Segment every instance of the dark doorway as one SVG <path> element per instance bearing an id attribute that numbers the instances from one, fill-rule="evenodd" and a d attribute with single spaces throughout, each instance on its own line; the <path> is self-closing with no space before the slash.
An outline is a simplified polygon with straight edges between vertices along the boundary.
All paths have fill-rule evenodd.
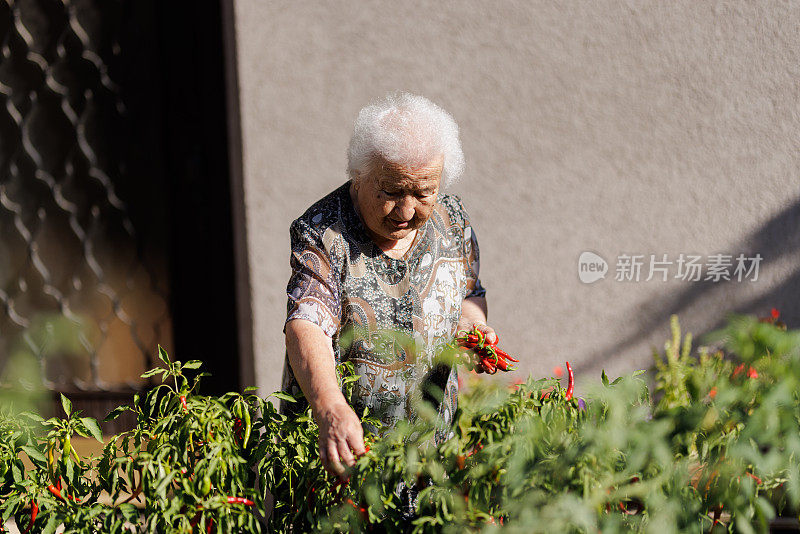
<path id="1" fill-rule="evenodd" d="M 218 1 L 202 2 L 158 2 L 158 34 L 163 44 L 159 55 L 164 92 L 164 122 L 166 161 L 171 193 L 170 215 L 172 230 L 172 307 L 174 319 L 176 357 L 183 360 L 198 359 L 206 362 L 206 368 L 213 378 L 204 382 L 204 392 L 217 393 L 239 388 L 239 354 L 237 334 L 235 272 L 226 108 L 224 51 L 221 7 Z"/>

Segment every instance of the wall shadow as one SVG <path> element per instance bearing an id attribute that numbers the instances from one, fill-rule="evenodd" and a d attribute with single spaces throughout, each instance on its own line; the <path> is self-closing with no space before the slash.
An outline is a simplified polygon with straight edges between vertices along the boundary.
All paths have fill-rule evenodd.
<path id="1" fill-rule="evenodd" d="M 683 290 L 666 294 L 635 310 L 637 327 L 636 331 L 614 344 L 588 354 L 584 364 L 575 367 L 585 370 L 600 368 L 620 353 L 635 347 L 651 336 L 654 331 L 664 331 L 664 341 L 669 337 L 669 317 L 674 314 L 681 316 L 715 292 L 731 290 L 735 297 L 738 290 L 743 290 L 749 282 L 726 281 L 715 283 L 709 281 L 693 283 Z M 773 265 L 785 258 L 800 251 L 800 197 L 773 217 L 758 230 L 745 237 L 731 247 L 730 253 L 736 255 L 743 253 L 749 257 L 759 253 L 763 257 L 759 270 L 759 278 Z M 782 319 L 790 329 L 800 327 L 800 261 L 797 266 L 780 285 L 754 298 L 744 299 L 731 309 L 720 310 L 719 318 L 709 327 L 699 330 L 682 325 L 685 331 L 692 331 L 695 340 L 701 340 L 704 335 L 725 325 L 727 316 L 732 313 L 766 316 L 773 307 L 780 310 Z"/>

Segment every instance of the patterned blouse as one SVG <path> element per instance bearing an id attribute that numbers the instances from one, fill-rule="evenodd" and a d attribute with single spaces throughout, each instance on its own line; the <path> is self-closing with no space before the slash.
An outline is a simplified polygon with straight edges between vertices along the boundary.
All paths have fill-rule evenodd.
<path id="1" fill-rule="evenodd" d="M 476 237 L 460 199 L 456 195 L 440 194 L 431 216 L 417 232 L 414 242 L 401 260 L 388 257 L 369 237 L 352 203 L 348 181 L 311 207 L 290 226 L 292 275 L 287 287 L 288 300 L 287 320 L 306 319 L 320 326 L 330 338 L 336 362 L 351 361 L 359 377 L 349 404 L 360 414 L 366 406 L 384 425 L 393 426 L 398 419 L 414 418 L 414 396 L 424 394 L 420 385 L 429 380 L 444 394 L 438 405 L 440 425 L 437 441 L 445 437 L 456 409 L 458 388 L 456 369 L 432 365 L 432 359 L 441 344 L 450 342 L 455 335 L 464 297 L 486 295 L 479 279 L 479 252 Z M 284 370 L 283 389 L 296 397 L 301 393 L 287 360 Z M 293 411 L 306 405 L 290 405 Z"/>

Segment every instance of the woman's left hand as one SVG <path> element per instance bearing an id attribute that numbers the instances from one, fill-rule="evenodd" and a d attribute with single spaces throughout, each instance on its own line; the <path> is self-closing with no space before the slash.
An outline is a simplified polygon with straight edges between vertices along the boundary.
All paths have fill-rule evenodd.
<path id="1" fill-rule="evenodd" d="M 459 330 L 480 330 L 485 336 L 487 344 L 495 344 L 500 340 L 493 328 L 482 322 L 475 322 L 475 323 L 464 325 L 460 325 Z M 476 366 L 474 370 L 477 373 L 482 373 L 484 372 L 481 366 Z M 463 353 L 458 356 L 468 359 L 467 353 Z"/>

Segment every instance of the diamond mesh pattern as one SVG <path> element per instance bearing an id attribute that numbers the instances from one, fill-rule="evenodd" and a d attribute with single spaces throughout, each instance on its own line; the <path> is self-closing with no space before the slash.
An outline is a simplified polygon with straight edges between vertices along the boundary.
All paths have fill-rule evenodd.
<path id="1" fill-rule="evenodd" d="M 158 342 L 170 349 L 172 330 L 169 312 L 166 258 L 147 249 L 121 192 L 141 177 L 127 175 L 123 142 L 130 119 L 114 69 L 120 69 L 121 46 L 115 35 L 123 19 L 127 2 L 110 0 L 60 2 L 53 0 L 0 0 L 0 251 L 0 367 L 18 357 L 35 357 L 46 385 L 55 390 L 119 390 L 143 385 L 138 375 L 151 364 Z"/>

